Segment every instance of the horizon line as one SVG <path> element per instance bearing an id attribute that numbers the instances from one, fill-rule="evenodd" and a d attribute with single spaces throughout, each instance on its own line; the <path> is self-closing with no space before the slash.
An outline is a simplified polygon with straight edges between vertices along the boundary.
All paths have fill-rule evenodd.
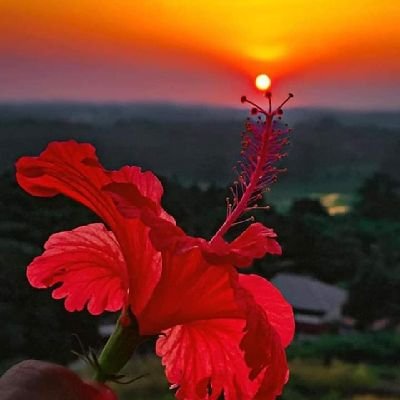
<path id="1" fill-rule="evenodd" d="M 183 102 L 167 100 L 150 100 L 146 101 L 132 100 L 95 100 L 73 99 L 10 99 L 0 99 L 0 106 L 49 106 L 66 105 L 83 106 L 87 105 L 94 106 L 126 106 L 133 105 L 137 106 L 158 107 L 156 106 L 173 107 L 186 109 L 193 108 L 197 108 L 221 110 L 245 110 L 249 107 L 244 107 L 240 102 L 239 96 L 237 106 L 226 104 L 221 104 L 194 102 Z M 329 105 L 330 106 L 321 106 L 308 104 L 301 106 L 287 106 L 285 110 L 303 110 L 344 112 L 377 113 L 383 112 L 390 113 L 400 112 L 400 106 L 394 107 L 345 107 Z"/>

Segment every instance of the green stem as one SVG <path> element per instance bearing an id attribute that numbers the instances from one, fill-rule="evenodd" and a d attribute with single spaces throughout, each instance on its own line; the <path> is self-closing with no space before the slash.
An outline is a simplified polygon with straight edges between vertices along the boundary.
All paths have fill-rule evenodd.
<path id="1" fill-rule="evenodd" d="M 138 345 L 143 342 L 146 338 L 140 335 L 137 323 L 134 321 L 128 326 L 121 325 L 121 316 L 117 323 L 115 330 L 109 338 L 100 355 L 98 360 L 99 364 L 99 368 L 96 371 L 94 379 L 99 382 L 104 382 L 108 380 L 118 373 L 125 365 L 129 361 Z"/>

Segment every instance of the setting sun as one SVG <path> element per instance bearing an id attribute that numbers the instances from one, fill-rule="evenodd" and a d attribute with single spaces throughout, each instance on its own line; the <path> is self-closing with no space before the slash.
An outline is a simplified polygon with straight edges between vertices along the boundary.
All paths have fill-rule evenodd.
<path id="1" fill-rule="evenodd" d="M 268 75 L 264 74 L 261 74 L 256 77 L 255 82 L 256 87 L 261 91 L 265 91 L 269 89 L 271 85 L 271 80 Z"/>
<path id="2" fill-rule="evenodd" d="M 144 2 L 125 0 L 71 0 L 67 2 L 55 2 L 51 0 L 0 0 L 0 100 L 47 100 L 51 99 L 101 101 L 167 101 L 236 106 L 237 94 L 269 90 L 255 85 L 254 78 L 265 71 L 273 82 L 274 94 L 284 96 L 288 90 L 298 93 L 297 106 L 316 106 L 370 108 L 399 108 L 400 102 L 396 88 L 400 83 L 400 58 L 398 48 L 400 25 L 397 21 L 399 2 L 395 0 L 368 0 L 338 1 L 314 0 L 311 7 L 305 0 L 284 0 L 272 3 L 264 0 L 231 0 L 187 2 L 180 0 L 155 0 Z M 365 85 L 373 75 L 374 85 Z M 385 21 L 377 29 L 377 21 Z M 330 96 L 319 96 L 328 92 Z"/>

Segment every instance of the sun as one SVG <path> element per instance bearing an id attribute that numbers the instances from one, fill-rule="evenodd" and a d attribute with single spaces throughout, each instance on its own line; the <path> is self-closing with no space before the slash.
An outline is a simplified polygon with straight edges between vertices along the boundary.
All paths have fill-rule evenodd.
<path id="1" fill-rule="evenodd" d="M 261 74 L 257 76 L 255 80 L 255 86 L 261 91 L 265 91 L 269 89 L 271 85 L 271 80 L 268 75 L 264 74 Z"/>

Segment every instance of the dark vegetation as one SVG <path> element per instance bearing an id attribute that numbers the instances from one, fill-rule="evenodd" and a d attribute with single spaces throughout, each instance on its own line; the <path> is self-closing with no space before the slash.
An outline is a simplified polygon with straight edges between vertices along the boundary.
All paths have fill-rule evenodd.
<path id="1" fill-rule="evenodd" d="M 169 115 L 164 122 L 160 113 L 154 117 L 110 113 L 114 119 L 104 120 L 66 119 L 57 115 L 50 119 L 43 114 L 22 116 L 0 107 L 0 179 L 0 349 L 0 370 L 20 359 L 34 357 L 65 363 L 75 358 L 69 350 L 78 348 L 72 334 L 78 334 L 83 342 L 96 347 L 100 341 L 96 330 L 100 319 L 83 313 L 71 314 L 65 311 L 61 302 L 52 300 L 49 291 L 30 288 L 25 276 L 26 267 L 33 258 L 41 253 L 43 245 L 50 234 L 96 221 L 97 217 L 81 206 L 65 198 L 41 199 L 28 196 L 16 185 L 12 165 L 18 156 L 39 153 L 50 140 L 74 138 L 95 143 L 107 168 L 118 168 L 125 164 L 138 164 L 154 170 L 163 177 L 165 192 L 163 204 L 187 233 L 210 238 L 224 219 L 226 190 L 223 185 L 231 179 L 231 167 L 236 159 L 242 114 L 232 120 L 229 111 L 209 117 L 205 109 L 199 114 L 188 113 L 179 121 Z M 288 354 L 290 358 L 330 360 L 338 358 L 344 361 L 394 365 L 400 357 L 399 335 L 392 330 L 400 323 L 400 222 L 399 159 L 400 134 L 396 124 L 378 128 L 374 121 L 356 123 L 354 119 L 341 120 L 319 116 L 314 122 L 305 119 L 297 123 L 289 158 L 286 163 L 290 171 L 273 190 L 267 201 L 272 204 L 271 210 L 255 212 L 256 218 L 277 232 L 284 251 L 283 257 L 269 257 L 255 263 L 252 270 L 268 278 L 281 271 L 287 271 L 310 275 L 349 290 L 349 299 L 344 313 L 356 319 L 359 333 L 344 337 L 328 336 L 308 345 L 295 344 Z M 332 217 L 318 199 L 320 195 L 333 192 L 348 194 L 350 212 Z M 373 321 L 387 318 L 389 331 L 378 334 L 368 332 Z M 290 399 L 323 398 L 302 389 L 305 397 L 284 397 Z M 302 380 L 298 378 L 291 387 L 302 387 Z M 339 366 L 346 377 L 350 371 Z"/>
<path id="2" fill-rule="evenodd" d="M 0 105 L 0 171 L 11 167 L 18 156 L 39 153 L 50 140 L 76 139 L 93 143 L 96 147 L 103 163 L 109 168 L 117 168 L 125 164 L 134 164 L 151 169 L 159 175 L 175 178 L 185 185 L 202 182 L 224 186 L 232 180 L 232 167 L 237 160 L 240 143 L 240 133 L 243 129 L 247 110 L 226 110 L 189 107 L 130 105 L 71 105 L 66 104 L 8 105 Z M 363 114 L 316 110 L 293 109 L 286 112 L 285 119 L 294 129 L 289 150 L 290 157 L 284 162 L 290 172 L 282 178 L 271 195 L 279 204 L 299 195 L 324 192 L 353 193 L 363 180 L 376 171 L 394 172 L 400 167 L 397 155 L 400 144 L 400 118 L 398 113 L 367 113 Z"/>
<path id="3" fill-rule="evenodd" d="M 388 208 L 385 216 L 373 216 L 355 212 L 342 216 L 330 217 L 316 200 L 300 200 L 295 202 L 287 215 L 279 214 L 272 209 L 266 212 L 258 212 L 257 219 L 274 228 L 278 232 L 285 254 L 281 257 L 270 257 L 255 263 L 253 270 L 269 278 L 281 270 L 311 275 L 324 281 L 340 285 L 350 290 L 350 297 L 345 313 L 357 319 L 359 328 L 365 329 L 376 319 L 389 318 L 394 326 L 398 322 L 400 299 L 400 220 L 393 217 Z M 61 197 L 50 199 L 33 198 L 22 192 L 16 184 L 13 175 L 7 173 L 2 176 L 0 182 L 1 201 L 0 228 L 0 311 L 2 326 L 0 333 L 1 360 L 25 357 L 49 358 L 63 362 L 71 359 L 71 333 L 78 333 L 82 340 L 96 345 L 96 329 L 98 320 L 83 313 L 71 314 L 64 311 L 62 303 L 51 299 L 49 291 L 31 289 L 25 278 L 25 268 L 33 258 L 41 253 L 43 244 L 51 233 L 68 229 L 97 220 L 95 216 L 81 206 Z M 196 186 L 185 188 L 164 178 L 165 196 L 164 205 L 176 218 L 179 225 L 191 234 L 209 238 L 224 218 L 223 202 L 225 190 L 212 187 L 202 191 Z M 369 210 L 380 206 L 387 197 L 368 196 L 368 186 L 380 180 L 388 185 L 383 194 L 391 190 L 394 180 L 377 175 L 365 182 L 361 189 L 357 210 Z M 400 194 L 396 193 L 396 201 L 400 203 Z M 397 213 L 397 207 L 391 211 Z"/>

